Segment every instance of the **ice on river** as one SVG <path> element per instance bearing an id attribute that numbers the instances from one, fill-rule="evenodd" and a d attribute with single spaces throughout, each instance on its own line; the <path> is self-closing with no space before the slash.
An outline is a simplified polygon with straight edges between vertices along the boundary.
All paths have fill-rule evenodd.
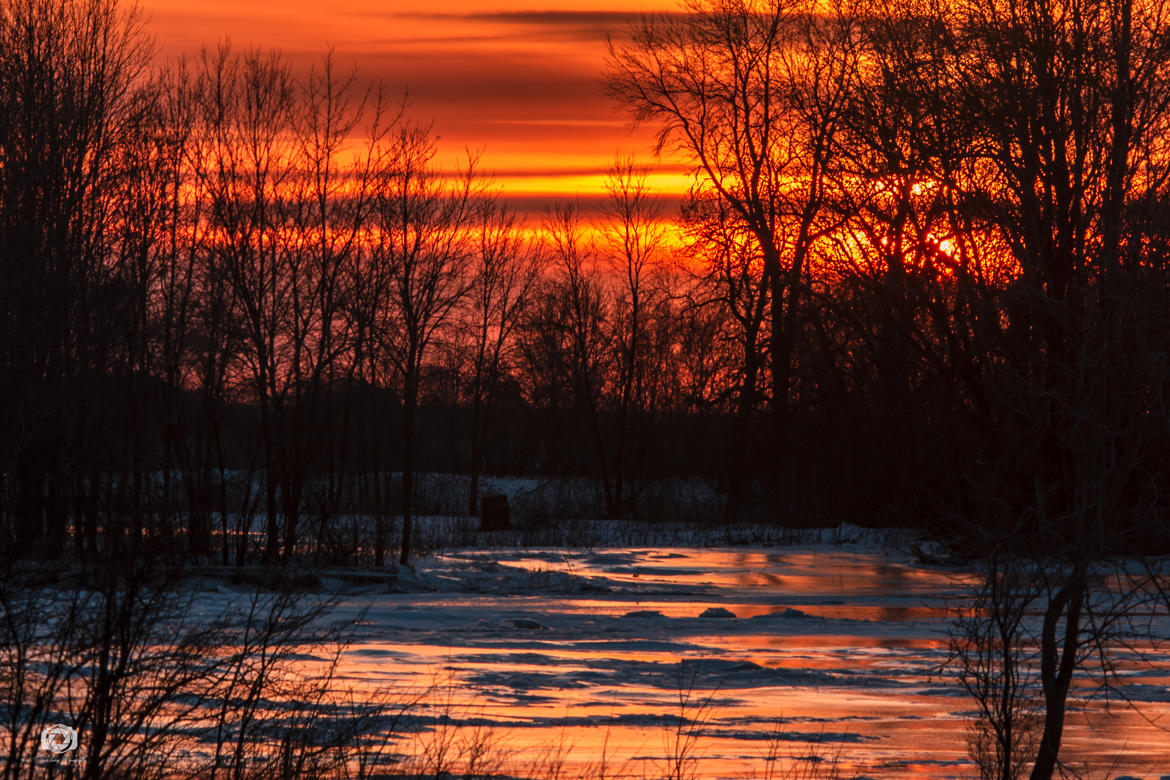
<path id="1" fill-rule="evenodd" d="M 758 777 L 767 756 L 838 759 L 842 777 L 972 777 L 976 774 L 968 757 L 967 738 L 973 704 L 945 670 L 948 627 L 968 597 L 971 574 L 959 568 L 924 565 L 908 554 L 850 545 L 763 548 L 465 551 L 424 560 L 398 577 L 399 592 L 357 592 L 343 597 L 341 613 L 366 611 L 342 669 L 353 685 L 387 685 L 417 691 L 432 685 L 449 721 L 490 729 L 513 754 L 543 755 L 558 745 L 568 764 L 567 777 L 605 757 L 611 768 L 651 776 L 669 761 L 679 734 L 691 728 L 698 736 L 688 754 L 699 778 Z M 1097 700 L 1071 712 L 1066 754 L 1072 768 L 1087 767 L 1087 776 L 1157 778 L 1170 769 L 1170 707 L 1168 662 L 1160 656 L 1154 669 L 1131 669 L 1122 690 L 1139 708 Z M 419 724 L 416 739 L 424 739 L 427 727 Z"/>

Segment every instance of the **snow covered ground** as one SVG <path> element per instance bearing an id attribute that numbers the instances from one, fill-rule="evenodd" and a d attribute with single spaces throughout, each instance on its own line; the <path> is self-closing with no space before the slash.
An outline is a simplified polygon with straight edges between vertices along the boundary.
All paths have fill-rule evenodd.
<path id="1" fill-rule="evenodd" d="M 512 764 L 555 760 L 569 778 L 606 765 L 606 776 L 656 777 L 679 765 L 700 778 L 765 777 L 769 767 L 838 764 L 842 777 L 973 777 L 966 742 L 973 705 L 946 671 L 947 629 L 968 598 L 971 574 L 959 568 L 924 565 L 914 556 L 868 544 L 861 529 L 838 529 L 798 546 L 610 548 L 578 551 L 473 549 L 439 554 L 400 571 L 393 583 L 350 581 L 324 573 L 325 589 L 344 594 L 334 617 L 362 618 L 341 667 L 345 682 L 359 688 L 385 687 L 422 696 L 400 751 L 417 754 L 454 732 L 473 733 Z M 1170 773 L 1170 656 L 1160 653 L 1153 668 L 1125 668 L 1123 691 L 1138 707 L 1095 701 L 1072 712 L 1064 756 L 1087 776 L 1159 778 Z"/>

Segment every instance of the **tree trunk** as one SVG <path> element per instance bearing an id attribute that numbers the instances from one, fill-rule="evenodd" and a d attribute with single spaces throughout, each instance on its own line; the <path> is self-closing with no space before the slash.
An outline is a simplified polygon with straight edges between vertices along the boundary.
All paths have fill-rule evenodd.
<path id="1" fill-rule="evenodd" d="M 1044 728 L 1030 780 L 1050 780 L 1058 763 L 1067 705 L 1067 699 L 1079 648 L 1081 610 L 1085 593 L 1085 573 L 1078 567 L 1071 579 L 1050 601 L 1045 612 L 1041 637 L 1041 680 L 1044 692 L 1045 710 Z M 1064 619 L 1063 633 L 1058 628 L 1063 615 Z"/>
<path id="2" fill-rule="evenodd" d="M 403 437 L 404 455 L 402 475 L 402 516 L 403 520 L 400 565 L 407 565 L 411 555 L 413 499 L 416 437 L 416 417 L 419 387 L 419 375 L 421 368 L 415 366 L 416 360 L 412 355 L 409 362 L 404 383 L 403 414 Z"/>

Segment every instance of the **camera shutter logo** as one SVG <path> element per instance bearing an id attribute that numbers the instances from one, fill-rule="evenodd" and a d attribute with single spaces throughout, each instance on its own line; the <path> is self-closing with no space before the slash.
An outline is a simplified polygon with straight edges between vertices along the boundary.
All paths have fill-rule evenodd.
<path id="1" fill-rule="evenodd" d="M 77 732 L 73 727 L 62 724 L 53 724 L 45 727 L 41 734 L 40 750 L 46 750 L 56 755 L 60 755 L 76 749 L 78 745 L 78 737 Z"/>

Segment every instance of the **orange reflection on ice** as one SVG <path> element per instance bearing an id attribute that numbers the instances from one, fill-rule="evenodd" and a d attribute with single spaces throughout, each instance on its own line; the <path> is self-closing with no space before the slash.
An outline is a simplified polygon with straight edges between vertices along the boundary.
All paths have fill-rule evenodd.
<path id="1" fill-rule="evenodd" d="M 482 573 L 484 580 L 467 580 L 473 591 L 377 596 L 369 627 L 384 638 L 355 644 L 343 658 L 343 676 L 356 684 L 424 692 L 418 706 L 425 713 L 446 712 L 446 719 L 402 739 L 401 750 L 420 750 L 444 723 L 490 729 L 493 744 L 507 748 L 511 774 L 544 776 L 534 770 L 535 757 L 554 755 L 562 762 L 563 775 L 597 777 L 598 765 L 606 764 L 606 776 L 664 776 L 679 731 L 694 727 L 701 734 L 687 765 L 703 780 L 765 776 L 771 754 L 789 768 L 813 754 L 835 762 L 842 776 L 964 778 L 977 776 L 967 748 L 972 704 L 952 677 L 939 671 L 949 654 L 946 634 L 972 580 L 970 572 L 918 565 L 909 555 L 842 549 L 651 549 L 558 552 L 553 550 L 473 551 L 446 557 L 434 571 Z M 1113 767 L 1113 773 L 1139 775 L 1158 769 L 1157 757 L 1170 751 L 1170 737 L 1147 720 L 1170 719 L 1170 703 L 1147 693 L 1141 714 L 1099 701 L 1071 713 L 1065 754 L 1073 766 Z M 1163 687 L 1170 673 L 1170 657 L 1125 681 L 1140 691 Z M 545 582 L 570 589 L 543 592 L 507 583 Z M 573 582 L 588 582 L 598 593 L 572 593 Z M 500 589 L 475 593 L 477 581 Z M 572 575 L 540 579 L 541 572 Z"/>

